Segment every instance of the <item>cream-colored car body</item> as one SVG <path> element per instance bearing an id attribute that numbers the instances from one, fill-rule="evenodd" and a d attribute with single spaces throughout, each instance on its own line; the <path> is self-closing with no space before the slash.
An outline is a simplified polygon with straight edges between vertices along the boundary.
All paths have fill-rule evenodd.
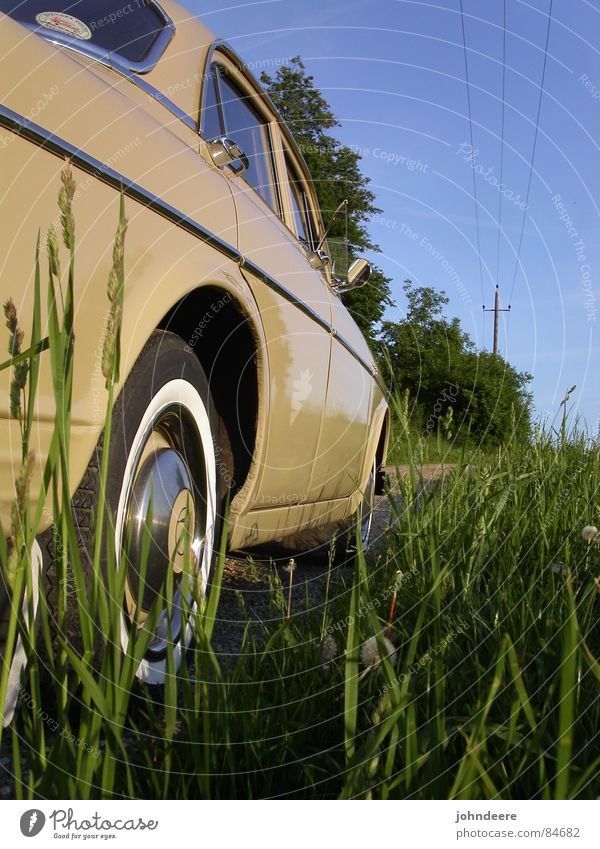
<path id="1" fill-rule="evenodd" d="M 210 380 L 212 367 L 202 343 L 208 323 L 243 329 L 245 362 L 227 359 L 227 371 L 213 376 L 232 443 L 247 443 L 232 473 L 236 483 L 230 514 L 229 543 L 233 548 L 266 541 L 355 514 L 376 456 L 381 463 L 387 447 L 387 405 L 372 356 L 362 335 L 332 288 L 331 271 L 310 266 L 308 249 L 298 240 L 286 167 L 289 163 L 316 210 L 315 190 L 297 147 L 266 96 L 236 56 L 180 5 L 163 3 L 176 31 L 154 68 L 145 73 L 127 73 L 65 45 L 53 43 L 0 14 L 0 282 L 2 301 L 12 296 L 27 339 L 32 311 L 34 257 L 37 232 L 59 221 L 56 201 L 65 157 L 71 159 L 78 187 L 74 203 L 77 231 L 74 399 L 72 409 L 71 491 L 77 488 L 102 429 L 107 401 L 100 364 L 107 304 L 106 285 L 122 184 L 129 222 L 126 245 L 126 291 L 123 323 L 121 376 L 124 381 L 149 336 L 158 326 L 176 330 L 198 354 Z M 275 213 L 240 175 L 214 165 L 203 132 L 202 102 L 215 63 L 252 99 L 268 126 L 278 183 L 280 214 Z M 18 423 L 9 420 L 9 371 L 0 372 L 0 517 L 7 528 L 20 456 Z M 39 469 L 47 455 L 54 413 L 49 365 L 43 354 L 34 443 Z M 248 408 L 234 393 L 243 369 L 250 398 Z M 315 213 L 313 226 L 322 234 L 323 220 Z M 51 514 L 45 510 L 42 530 L 51 523 Z M 226 421 L 235 408 L 237 421 Z"/>

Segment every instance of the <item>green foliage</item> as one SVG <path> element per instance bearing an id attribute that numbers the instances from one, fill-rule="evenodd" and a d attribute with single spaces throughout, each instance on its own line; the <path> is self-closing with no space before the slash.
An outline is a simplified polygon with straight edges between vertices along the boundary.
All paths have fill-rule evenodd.
<path id="1" fill-rule="evenodd" d="M 452 409 L 453 425 L 460 442 L 468 437 L 478 444 L 489 446 L 499 445 L 513 437 L 524 438 L 529 434 L 531 397 L 527 390 L 531 375 L 517 371 L 500 356 L 495 356 L 486 351 L 476 351 L 470 337 L 462 329 L 458 318 L 447 319 L 442 313 L 449 300 L 444 292 L 438 292 L 430 287 L 415 287 L 409 279 L 403 284 L 407 300 L 406 317 L 397 322 L 387 321 L 383 323 L 382 338 L 386 354 L 387 381 L 401 392 L 408 391 L 410 399 L 410 420 L 427 435 L 435 434 L 441 421 Z"/>
<path id="2" fill-rule="evenodd" d="M 15 796 L 20 799 L 215 798 L 547 799 L 597 798 L 600 757 L 592 744 L 600 724 L 600 635 L 598 631 L 600 536 L 592 525 L 600 525 L 598 443 L 567 427 L 567 395 L 559 431 L 537 430 L 530 442 L 512 439 L 494 451 L 463 453 L 437 484 L 422 478 L 421 439 L 409 430 L 407 395 L 391 398 L 400 428 L 391 455 L 404 454 L 408 465 L 395 469 L 388 497 L 390 514 L 368 566 L 360 546 L 355 563 L 328 569 L 325 599 L 315 605 L 308 592 L 287 611 L 279 568 L 270 572 L 270 615 L 246 630 L 237 656 L 217 655 L 213 630 L 224 572 L 224 537 L 208 603 L 199 597 L 191 614 L 195 647 L 176 674 L 171 642 L 167 651 L 168 680 L 162 690 L 135 687 L 135 670 L 155 623 L 132 631 L 126 653 L 120 650 L 125 574 L 108 537 L 109 568 L 88 587 L 81 565 L 76 524 L 66 485 L 73 353 L 73 241 L 69 241 L 70 258 L 64 307 L 59 308 L 57 266 L 50 262 L 48 339 L 41 339 L 38 250 L 34 323 L 30 347 L 0 367 L 29 360 L 28 390 L 33 392 L 39 357 L 49 357 L 56 403 L 55 428 L 35 516 L 30 516 L 24 495 L 16 500 L 24 530 L 12 596 L 28 600 L 29 626 L 13 603 L 5 639 L 6 656 L 20 634 L 29 658 L 13 729 L 0 731 L 11 738 Z M 39 631 L 33 626 L 33 577 L 28 555 L 47 495 L 51 497 L 61 554 L 58 649 L 52 652 L 48 605 L 41 594 Z M 66 590 L 75 594 L 83 640 L 83 656 L 73 651 L 65 631 Z M 430 291 L 412 298 L 414 325 L 428 328 L 431 310 L 439 317 L 444 297 Z M 39 640 L 47 649 L 49 683 L 40 687 Z M 6 580 L 10 545 L 0 528 L 0 563 Z M 99 675 L 91 670 L 98 640 L 106 649 Z M 439 431 L 450 437 L 454 420 L 446 413 Z M 0 674 L 0 706 L 7 689 L 7 664 Z M 110 378 L 107 396 L 107 432 L 114 386 Z M 116 243 L 126 228 L 123 205 Z M 122 278 L 119 250 L 113 270 Z M 295 581 L 303 580 L 303 565 L 298 564 Z M 381 663 L 373 663 L 373 637 Z M 167 604 L 172 605 L 172 586 L 166 586 Z M 365 643 L 370 644 L 370 663 L 365 662 Z M 230 629 L 228 610 L 220 623 Z"/>
<path id="3" fill-rule="evenodd" d="M 295 603 L 287 616 L 281 568 L 272 570 L 270 584 L 271 615 L 245 634 L 237 657 L 219 655 L 211 635 L 223 572 L 224 548 L 213 581 L 213 601 L 194 617 L 195 648 L 159 695 L 143 689 L 129 699 L 133 654 L 122 672 L 115 656 L 97 679 L 68 647 L 64 671 L 77 686 L 78 705 L 68 711 L 47 691 L 34 690 L 35 655 L 12 737 L 16 764 L 25 758 L 26 770 L 16 776 L 15 791 L 18 798 L 266 798 L 460 799 L 595 798 L 600 768 L 598 753 L 590 744 L 600 723 L 600 644 L 597 626 L 599 546 L 582 538 L 581 525 L 600 521 L 598 447 L 576 433 L 569 440 L 540 432 L 532 445 L 514 443 L 487 456 L 480 453 L 463 458 L 437 486 L 422 480 L 416 441 L 404 431 L 409 467 L 396 470 L 396 490 L 389 495 L 391 519 L 368 565 L 360 550 L 355 563 L 331 571 L 324 605 Z M 382 663 L 366 667 L 363 646 L 375 636 Z M 109 602 L 108 630 L 119 621 L 120 604 Z M 394 657 L 385 657 L 383 635 L 394 644 Z M 90 607 L 80 610 L 83 624 L 95 611 Z M 57 677 L 54 687 L 59 694 L 65 682 Z M 69 540 L 66 553 L 71 557 L 76 540 Z"/>
<path id="4" fill-rule="evenodd" d="M 371 241 L 367 228 L 369 219 L 381 211 L 374 205 L 375 197 L 368 187 L 369 181 L 360 171 L 360 155 L 327 132 L 339 125 L 328 103 L 316 87 L 313 76 L 308 74 L 300 57 L 293 57 L 288 64 L 278 69 L 274 77 L 263 72 L 261 80 L 293 134 L 311 172 L 326 227 L 339 204 L 348 198 L 348 214 L 340 216 L 333 225 L 328 238 L 329 247 L 338 272 L 344 275 L 350 262 L 367 250 L 378 251 L 379 247 Z M 372 341 L 387 306 L 392 304 L 388 277 L 376 268 L 372 280 L 365 288 L 344 294 L 343 299 L 362 331 Z"/>
<path id="5" fill-rule="evenodd" d="M 380 355 L 388 385 L 410 393 L 413 423 L 424 429 L 426 435 L 435 435 L 444 416 L 453 415 L 452 432 L 462 442 L 468 433 L 471 439 L 488 446 L 499 445 L 513 434 L 523 438 L 529 433 L 531 398 L 527 391 L 530 375 L 517 371 L 501 357 L 495 357 L 485 351 L 478 352 L 456 318 L 449 320 L 442 314 L 449 298 L 430 287 L 414 287 L 410 281 L 405 281 L 404 289 L 408 302 L 406 318 L 398 322 L 383 321 L 385 308 L 392 305 L 389 279 L 377 267 L 368 286 L 343 294 L 344 302 L 368 340 Z M 374 205 L 375 197 L 360 169 L 360 154 L 340 142 L 330 133 L 339 123 L 299 57 L 295 57 L 272 76 L 264 73 L 261 79 L 295 137 L 310 169 L 326 224 L 344 197 L 349 200 L 347 222 L 343 215 L 334 223 L 328 243 L 338 271 L 343 274 L 352 260 L 366 250 L 378 250 L 369 237 L 367 227 L 370 217 L 380 212 Z"/>

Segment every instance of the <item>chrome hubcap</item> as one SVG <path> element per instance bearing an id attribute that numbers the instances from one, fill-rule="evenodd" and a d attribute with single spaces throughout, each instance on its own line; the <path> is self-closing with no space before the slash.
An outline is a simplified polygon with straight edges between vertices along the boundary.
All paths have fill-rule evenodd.
<path id="1" fill-rule="evenodd" d="M 181 638 L 184 625 L 182 586 L 184 573 L 194 572 L 199 561 L 205 525 L 205 502 L 198 491 L 197 483 L 204 480 L 202 459 L 196 455 L 191 463 L 186 461 L 185 448 L 198 448 L 197 433 L 189 431 L 190 421 L 186 422 L 185 411 L 171 409 L 156 422 L 141 452 L 129 491 L 122 540 L 122 552 L 127 557 L 126 607 L 129 618 L 143 628 L 158 597 L 165 597 L 167 576 L 172 575 L 172 603 L 169 620 L 164 602 L 154 629 L 148 650 L 150 656 L 164 655 L 168 642 L 177 643 Z"/>
<path id="2" fill-rule="evenodd" d="M 180 574 L 184 571 L 186 552 L 192 553 L 186 542 L 186 537 L 195 524 L 195 513 L 191 488 L 184 488 L 178 494 L 172 507 L 168 532 L 168 550 L 170 562 L 175 574 Z"/>

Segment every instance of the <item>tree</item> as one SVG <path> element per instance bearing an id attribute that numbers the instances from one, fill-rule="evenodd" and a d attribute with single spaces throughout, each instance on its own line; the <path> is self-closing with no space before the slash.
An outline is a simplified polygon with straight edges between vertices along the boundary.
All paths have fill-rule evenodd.
<path id="1" fill-rule="evenodd" d="M 461 328 L 459 318 L 447 319 L 442 310 L 449 303 L 446 294 L 429 287 L 415 287 L 409 279 L 403 284 L 407 300 L 407 316 L 398 322 L 385 321 L 383 325 L 382 339 L 387 355 L 387 378 L 390 386 L 400 392 L 408 390 L 411 401 L 411 419 L 426 432 L 437 431 L 437 422 L 451 406 L 454 422 L 479 442 L 491 445 L 499 444 L 512 436 L 523 437 L 529 433 L 531 397 L 527 390 L 531 375 L 517 371 L 501 357 L 475 350 L 472 340 Z"/>
<path id="2" fill-rule="evenodd" d="M 406 317 L 399 322 L 383 321 L 385 308 L 392 305 L 389 279 L 377 267 L 368 286 L 344 294 L 343 299 L 367 338 L 378 353 L 389 387 L 409 391 L 413 407 L 413 419 L 427 431 L 451 408 L 454 420 L 466 432 L 470 427 L 473 438 L 492 444 L 503 442 L 515 429 L 519 436 L 529 432 L 531 397 L 527 391 L 530 375 L 518 372 L 500 357 L 477 351 L 457 318 L 447 319 L 442 311 L 448 303 L 447 295 L 430 287 L 414 287 L 411 281 L 405 281 L 404 289 L 408 304 Z M 368 179 L 360 171 L 361 156 L 349 147 L 340 143 L 331 132 L 339 125 L 328 103 L 316 86 L 300 57 L 295 57 L 272 76 L 263 72 L 261 80 L 293 134 L 311 172 L 326 226 L 342 200 L 348 199 L 347 218 L 339 217 L 330 231 L 328 244 L 338 272 L 344 273 L 351 261 L 365 251 L 379 251 L 378 246 L 372 242 L 367 227 L 372 216 L 378 213 Z"/>
<path id="3" fill-rule="evenodd" d="M 494 446 L 502 444 L 513 438 L 522 439 L 529 435 L 531 428 L 531 396 L 526 387 L 533 377 L 529 374 L 517 371 L 499 355 L 495 355 L 488 351 L 467 351 L 464 355 L 456 375 L 460 391 L 457 399 L 455 419 L 459 415 L 464 422 L 468 422 L 473 435 L 480 443 Z"/>
<path id="4" fill-rule="evenodd" d="M 338 272 L 345 273 L 350 262 L 366 250 L 379 251 L 379 247 L 371 241 L 367 229 L 369 219 L 381 211 L 374 205 L 375 197 L 368 187 L 369 180 L 360 171 L 360 155 L 327 132 L 339 125 L 328 103 L 316 87 L 313 76 L 308 74 L 300 57 L 293 57 L 290 63 L 279 68 L 273 78 L 265 72 L 261 76 L 262 82 L 295 137 L 311 173 L 326 226 L 338 206 L 344 199 L 348 199 L 347 216 L 340 216 L 331 229 L 328 241 Z M 344 302 L 369 340 L 373 342 L 386 307 L 392 304 L 389 279 L 376 267 L 368 286 L 343 294 Z"/>

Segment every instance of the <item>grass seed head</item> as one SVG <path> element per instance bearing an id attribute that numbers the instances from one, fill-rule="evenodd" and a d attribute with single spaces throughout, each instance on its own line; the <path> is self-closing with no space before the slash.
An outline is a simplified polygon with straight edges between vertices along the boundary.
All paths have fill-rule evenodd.
<path id="1" fill-rule="evenodd" d="M 360 655 L 362 663 L 366 668 L 373 667 L 377 667 L 381 662 L 377 638 L 374 636 L 366 640 L 362 645 Z M 386 656 L 393 666 L 396 656 L 395 646 L 387 637 L 382 637 L 386 650 Z"/>
<path id="2" fill-rule="evenodd" d="M 113 247 L 113 261 L 111 271 L 108 278 L 107 291 L 109 299 L 111 302 L 119 298 L 122 278 L 124 270 L 124 252 L 125 236 L 127 228 L 127 220 L 119 222 Z"/>
<path id="3" fill-rule="evenodd" d="M 22 417 L 21 394 L 25 387 L 29 368 L 29 364 L 26 360 L 14 366 L 9 393 L 10 417 L 20 421 Z M 16 307 L 11 298 L 4 303 L 4 314 L 6 318 L 6 326 L 10 332 L 8 351 L 11 357 L 17 357 L 20 353 L 25 332 L 19 327 Z"/>
<path id="4" fill-rule="evenodd" d="M 118 331 L 121 325 L 122 309 L 120 305 L 113 301 L 109 308 L 109 314 L 103 348 L 102 359 L 102 372 L 108 388 L 112 376 L 114 357 L 115 356 Z"/>
<path id="5" fill-rule="evenodd" d="M 112 264 L 107 283 L 107 293 L 109 301 L 109 309 L 102 356 L 102 372 L 108 387 L 113 376 L 113 371 L 117 347 L 117 343 L 122 320 L 122 312 L 124 276 L 124 256 L 125 236 L 127 228 L 127 220 L 123 218 L 119 223 L 114 240 Z"/>
<path id="6" fill-rule="evenodd" d="M 15 498 L 11 510 L 11 522 L 10 535 L 12 542 L 8 559 L 7 575 L 9 586 L 13 587 L 22 552 L 22 542 L 25 536 L 25 515 L 29 497 L 30 486 L 35 460 L 34 452 L 30 452 L 25 459 L 15 483 Z"/>
<path id="7" fill-rule="evenodd" d="M 7 328 L 10 330 L 11 334 L 15 333 L 17 326 L 17 316 L 16 307 L 12 299 L 8 299 L 4 305 L 4 313 L 7 320 L 6 323 Z"/>
<path id="8" fill-rule="evenodd" d="M 68 159 L 67 162 L 61 173 L 61 181 L 62 185 L 59 193 L 58 204 L 61 214 L 61 220 L 63 240 L 66 247 L 70 250 L 74 250 L 75 240 L 75 223 L 72 208 L 72 201 L 75 193 L 76 185 L 73 177 L 71 164 Z"/>
<path id="9" fill-rule="evenodd" d="M 50 268 L 50 273 L 55 277 L 60 277 L 60 266 L 58 240 L 55 229 L 51 225 L 47 235 L 47 250 Z"/>
<path id="10" fill-rule="evenodd" d="M 338 656 L 338 650 L 337 643 L 334 637 L 330 634 L 326 634 L 321 645 L 320 660 L 322 666 L 327 670 L 334 659 Z"/>

